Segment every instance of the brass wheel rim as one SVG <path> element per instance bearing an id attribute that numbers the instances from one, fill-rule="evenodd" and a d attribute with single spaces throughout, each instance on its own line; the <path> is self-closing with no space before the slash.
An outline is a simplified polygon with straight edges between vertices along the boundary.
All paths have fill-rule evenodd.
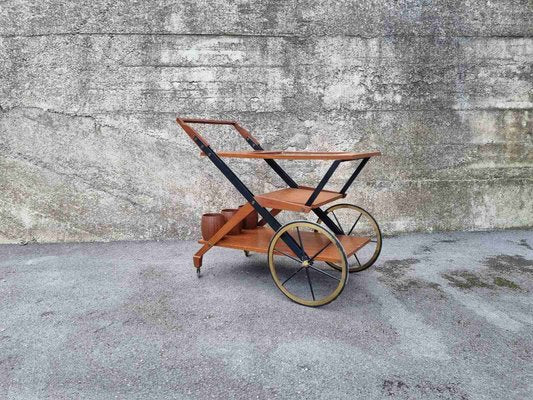
<path id="1" fill-rule="evenodd" d="M 321 306 L 330 303 L 338 297 L 344 288 L 348 277 L 348 272 L 346 256 L 342 245 L 330 230 L 316 223 L 308 221 L 295 221 L 282 226 L 271 239 L 268 250 L 268 261 L 271 275 L 275 284 L 282 293 L 291 300 L 302 305 L 314 307 Z M 278 274 L 276 267 L 275 257 L 287 258 L 276 249 L 276 244 L 281 240 L 281 236 L 285 233 L 290 233 L 289 231 L 298 228 L 304 228 L 313 230 L 326 237 L 339 253 L 340 264 L 336 264 L 333 268 L 340 272 L 338 283 L 334 290 L 327 295 L 319 299 L 315 299 L 312 286 L 311 291 L 314 300 L 305 299 L 291 292 L 284 284 L 288 279 L 283 282 Z M 309 272 L 309 268 L 306 268 L 307 279 L 310 279 Z M 302 268 L 299 269 L 291 278 L 299 272 Z M 317 268 L 309 267 L 315 269 Z"/>
<path id="2" fill-rule="evenodd" d="M 372 215 L 361 207 L 352 204 L 343 203 L 332 206 L 325 210 L 326 215 L 340 209 L 350 209 L 355 211 L 361 215 L 365 216 L 372 227 L 376 238 L 376 245 L 373 255 L 365 262 L 361 264 L 357 255 L 357 251 L 354 255 L 358 265 L 352 267 L 348 266 L 348 272 L 360 272 L 367 269 L 375 263 L 379 256 L 382 248 L 382 234 L 378 224 Z M 340 267 L 333 263 L 328 264 L 333 268 L 338 268 Z M 333 218 L 333 222 L 339 225 L 340 223 Z M 317 223 L 322 223 L 321 219 L 318 219 Z M 340 227 L 341 231 L 342 227 Z"/>

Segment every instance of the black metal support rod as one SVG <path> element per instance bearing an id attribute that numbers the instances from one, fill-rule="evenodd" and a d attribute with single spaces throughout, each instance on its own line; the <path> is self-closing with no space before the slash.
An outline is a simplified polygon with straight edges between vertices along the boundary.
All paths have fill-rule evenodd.
<path id="1" fill-rule="evenodd" d="M 341 235 L 345 234 L 342 231 L 328 215 L 327 213 L 320 208 L 315 208 L 312 210 L 315 214 L 320 220 L 324 222 L 327 227 L 334 233 L 337 235 Z"/>
<path id="2" fill-rule="evenodd" d="M 245 198 L 271 227 L 275 231 L 280 229 L 281 225 L 268 210 L 256 202 L 253 194 L 239 178 L 235 174 L 223 160 L 212 150 L 210 146 L 205 146 L 202 141 L 195 137 L 194 141 L 213 163 Z M 294 253 L 301 259 L 307 259 L 309 258 L 304 251 L 290 235 L 285 234 L 280 237 Z"/>
<path id="3" fill-rule="evenodd" d="M 280 177 L 289 187 L 296 188 L 298 187 L 297 183 L 287 174 L 275 160 L 271 159 L 265 159 L 265 161 Z M 255 150 L 259 151 L 264 150 L 260 144 L 255 143 L 252 139 L 248 138 L 246 140 L 251 147 Z"/>
<path id="4" fill-rule="evenodd" d="M 298 184 L 287 174 L 275 160 L 269 159 L 264 159 L 267 163 L 283 180 L 290 187 L 297 188 Z M 329 217 L 326 212 L 319 208 L 312 209 L 319 219 L 325 223 L 325 224 L 331 231 L 337 235 L 343 234 L 342 230 L 332 221 Z M 249 145 L 255 150 L 264 150 L 261 145 L 255 142 L 250 138 L 245 139 Z M 347 161 L 345 160 L 340 160 L 340 162 Z M 268 222 L 268 218 L 264 220 Z M 268 224 L 272 226 L 271 222 Z"/>
<path id="5" fill-rule="evenodd" d="M 316 198 L 320 193 L 333 174 L 340 164 L 340 160 L 335 160 L 324 176 L 307 201 L 305 206 L 311 206 Z"/>
<path id="6" fill-rule="evenodd" d="M 364 158 L 359 164 L 352 175 L 348 180 L 339 193 L 346 194 L 346 192 L 352 184 L 353 182 L 364 167 L 369 160 L 369 158 Z"/>

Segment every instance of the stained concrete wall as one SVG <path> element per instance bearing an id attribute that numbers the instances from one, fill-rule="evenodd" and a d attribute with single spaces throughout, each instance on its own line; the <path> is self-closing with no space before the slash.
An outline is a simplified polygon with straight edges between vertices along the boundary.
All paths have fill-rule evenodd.
<path id="1" fill-rule="evenodd" d="M 0 242 L 102 240 L 160 238 L 189 238 L 197 236 L 201 213 L 240 203 L 239 195 L 207 160 L 199 158 L 197 148 L 173 122 L 177 115 L 240 120 L 267 148 L 284 149 L 357 150 L 378 149 L 385 155 L 371 161 L 347 199 L 371 209 L 386 232 L 422 230 L 471 230 L 533 226 L 532 78 L 533 44 L 533 4 L 525 0 L 473 1 L 273 1 L 145 1 L 97 0 L 91 2 L 10 0 L 0 2 Z M 260 161 L 231 161 L 243 179 L 257 194 L 282 184 Z M 328 164 L 284 163 L 300 184 L 312 185 L 323 174 Z M 214 145 L 228 149 L 247 148 L 233 132 L 222 129 L 204 131 Z M 351 172 L 344 166 L 331 185 L 340 186 Z"/>

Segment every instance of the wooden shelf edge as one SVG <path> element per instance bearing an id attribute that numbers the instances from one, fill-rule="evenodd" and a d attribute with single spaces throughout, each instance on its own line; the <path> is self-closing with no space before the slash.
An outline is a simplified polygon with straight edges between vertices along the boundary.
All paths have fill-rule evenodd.
<path id="1" fill-rule="evenodd" d="M 289 211 L 302 212 L 307 213 L 311 211 L 311 207 L 304 204 L 275 199 L 262 197 L 259 195 L 254 197 L 259 204 L 264 207 L 271 208 L 279 209 Z"/>
<path id="2" fill-rule="evenodd" d="M 346 152 L 322 152 L 300 151 L 286 151 L 264 150 L 258 151 L 223 151 L 215 153 L 220 157 L 229 158 L 264 159 L 275 159 L 298 160 L 357 160 L 381 155 L 381 152 L 375 151 L 362 153 Z M 204 152 L 199 155 L 205 156 Z"/>
<path id="3" fill-rule="evenodd" d="M 261 227 L 254 229 L 243 229 L 241 234 L 235 235 L 227 235 L 212 247 L 221 247 L 239 250 L 244 250 L 259 253 L 267 253 L 270 240 L 274 234 L 273 230 L 267 227 Z M 348 258 L 370 242 L 370 238 L 364 237 L 353 237 L 341 235 L 337 235 L 337 238 L 345 250 L 347 259 Z M 323 259 L 319 256 L 316 260 L 335 262 L 340 261 L 331 258 Z M 199 243 L 204 245 L 208 242 L 200 238 Z"/>
<path id="4" fill-rule="evenodd" d="M 276 209 L 280 209 L 289 211 L 302 212 L 307 213 L 314 209 L 347 196 L 341 193 L 327 190 L 322 190 L 319 195 L 314 201 L 312 205 L 307 205 L 305 204 L 315 189 L 313 188 L 302 186 L 297 187 L 299 188 L 287 188 L 278 190 L 271 192 L 258 195 L 255 196 L 256 201 L 262 206 Z M 294 197 L 299 197 L 298 201 L 294 201 Z M 321 196 L 321 194 L 328 194 L 328 196 Z M 290 200 L 285 199 L 289 196 Z"/>

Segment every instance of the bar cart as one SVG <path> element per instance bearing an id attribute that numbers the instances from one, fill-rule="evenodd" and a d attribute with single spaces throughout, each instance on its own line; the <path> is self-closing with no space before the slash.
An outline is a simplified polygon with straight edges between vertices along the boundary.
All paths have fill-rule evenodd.
<path id="1" fill-rule="evenodd" d="M 209 240 L 200 240 L 201 247 L 192 258 L 199 277 L 201 270 L 203 255 L 214 246 L 243 250 L 247 256 L 252 252 L 268 254 L 268 263 L 274 283 L 288 298 L 297 303 L 308 306 L 322 306 L 336 299 L 345 287 L 349 272 L 359 272 L 371 266 L 378 259 L 382 245 L 382 235 L 379 227 L 372 215 L 359 206 L 342 203 L 323 209 L 324 205 L 346 197 L 347 191 L 372 156 L 378 156 L 381 152 L 354 153 L 350 152 L 269 151 L 263 149 L 259 142 L 245 129 L 234 121 L 182 118 L 176 118 L 177 122 L 200 149 L 201 155 L 207 157 L 235 187 L 247 201 Z M 223 160 L 223 158 L 263 159 L 286 184 L 286 188 L 263 194 L 253 194 Z M 190 124 L 216 124 L 233 126 L 251 147 L 252 151 L 231 151 L 215 152 L 208 143 Z M 333 162 L 315 188 L 298 185 L 275 160 L 312 160 Z M 356 160 L 360 162 L 340 191 L 324 190 L 325 186 L 341 163 Z M 282 210 L 316 215 L 316 222 L 308 220 L 295 220 L 283 225 L 275 218 Z M 238 234 L 228 234 L 255 210 L 261 218 L 255 229 L 244 229 Z"/>

